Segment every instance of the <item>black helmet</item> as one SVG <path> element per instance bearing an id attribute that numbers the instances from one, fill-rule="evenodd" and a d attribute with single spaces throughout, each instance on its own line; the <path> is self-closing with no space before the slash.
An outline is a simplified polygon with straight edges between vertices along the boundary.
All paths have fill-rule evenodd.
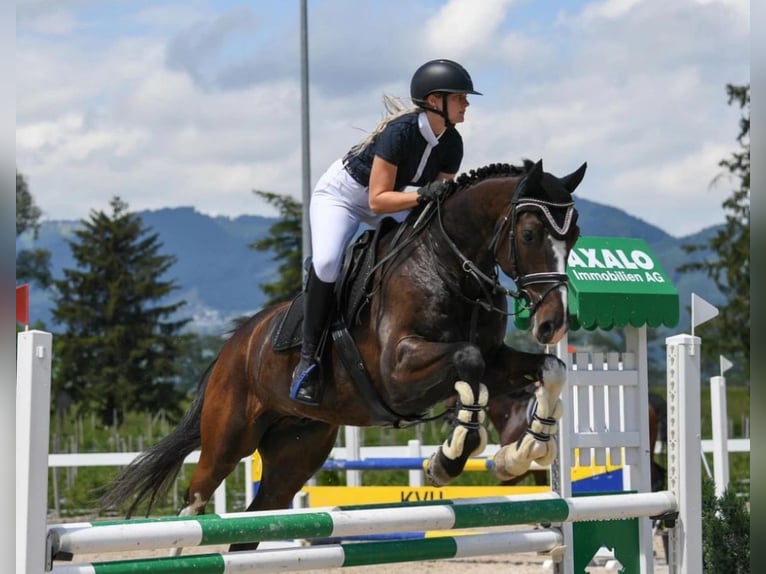
<path id="1" fill-rule="evenodd" d="M 446 59 L 436 59 L 425 63 L 416 70 L 411 81 L 411 100 L 417 104 L 424 104 L 428 95 L 435 92 L 452 93 L 462 93 L 479 95 L 483 94 L 474 90 L 472 79 L 467 71 L 459 63 Z"/>

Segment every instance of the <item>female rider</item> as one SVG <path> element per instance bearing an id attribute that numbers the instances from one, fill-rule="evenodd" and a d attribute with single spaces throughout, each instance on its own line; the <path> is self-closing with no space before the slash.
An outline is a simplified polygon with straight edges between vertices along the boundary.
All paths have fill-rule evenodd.
<path id="1" fill-rule="evenodd" d="M 331 165 L 319 180 L 312 194 L 310 212 L 312 259 L 306 284 L 302 345 L 300 360 L 293 373 L 290 395 L 294 400 L 311 405 L 320 404 L 322 386 L 316 357 L 331 307 L 335 283 L 341 270 L 343 253 L 362 222 L 374 227 L 386 214 L 402 221 L 412 208 L 438 198 L 448 187 L 442 182 L 454 179 L 463 159 L 463 141 L 455 126 L 464 120 L 469 94 L 482 95 L 475 90 L 469 73 L 458 63 L 445 59 L 430 60 L 417 69 L 411 80 L 410 93 L 415 107 L 398 111 L 385 118 L 367 138 Z M 408 186 L 421 186 L 415 191 L 401 191 Z"/>

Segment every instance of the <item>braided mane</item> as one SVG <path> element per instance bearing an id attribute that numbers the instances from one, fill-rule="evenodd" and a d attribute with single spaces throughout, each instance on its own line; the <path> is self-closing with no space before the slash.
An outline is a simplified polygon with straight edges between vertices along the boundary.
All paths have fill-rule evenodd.
<path id="1" fill-rule="evenodd" d="M 457 189 L 461 189 L 474 184 L 485 179 L 493 177 L 516 176 L 520 176 L 530 171 L 534 164 L 530 159 L 524 159 L 523 166 L 517 166 L 506 163 L 494 163 L 475 169 L 470 170 L 468 173 L 464 173 L 456 178 Z"/>

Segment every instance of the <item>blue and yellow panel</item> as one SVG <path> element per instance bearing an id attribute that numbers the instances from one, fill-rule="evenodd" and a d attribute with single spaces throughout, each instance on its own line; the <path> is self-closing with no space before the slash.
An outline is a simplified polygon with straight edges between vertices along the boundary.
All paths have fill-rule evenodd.
<path id="1" fill-rule="evenodd" d="M 510 494 L 531 494 L 550 491 L 549 486 L 517 486 L 511 487 L 499 486 L 447 486 L 438 488 L 429 486 L 416 487 L 404 486 L 362 486 L 358 487 L 340 486 L 306 486 L 301 490 L 309 495 L 309 507 L 363 504 L 417 502 L 435 500 L 447 500 L 457 498 L 503 496 Z M 602 465 L 579 466 L 572 467 L 572 493 L 605 492 L 623 491 L 622 465 Z M 465 469 L 475 471 L 491 469 L 491 459 L 477 458 L 468 461 Z M 252 469 L 254 481 L 254 494 L 256 494 L 262 470 L 260 457 L 257 452 L 253 456 Z M 579 458 L 575 452 L 575 459 Z"/>
<path id="2" fill-rule="evenodd" d="M 449 500 L 464 498 L 506 496 L 511 493 L 516 494 L 532 494 L 550 492 L 550 488 L 546 486 L 446 486 L 442 487 L 422 486 L 418 487 L 404 486 L 306 486 L 301 490 L 308 495 L 308 503 L 310 507 L 338 506 L 397 503 Z"/>

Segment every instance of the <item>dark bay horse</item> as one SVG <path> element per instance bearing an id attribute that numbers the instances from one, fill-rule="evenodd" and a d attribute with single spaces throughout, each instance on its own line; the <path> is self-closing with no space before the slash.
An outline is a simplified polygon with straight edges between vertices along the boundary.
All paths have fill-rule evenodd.
<path id="1" fill-rule="evenodd" d="M 531 312 L 531 335 L 542 344 L 555 344 L 567 330 L 567 257 L 579 234 L 572 194 L 584 176 L 586 165 L 561 178 L 543 171 L 542 160 L 519 167 L 494 163 L 459 177 L 448 197 L 413 211 L 401 228 L 384 235 L 377 245 L 378 264 L 374 269 L 367 304 L 355 323 L 347 325 L 382 409 L 371 409 L 339 355 L 334 333 L 323 350 L 322 367 L 325 388 L 320 406 L 306 406 L 288 397 L 292 371 L 298 360 L 298 349 L 275 352 L 272 337 L 288 310 L 289 303 L 263 309 L 237 327 L 201 380 L 193 403 L 176 428 L 121 471 L 102 501 L 103 507 L 119 507 L 128 502 L 128 516 L 145 504 L 147 513 L 172 484 L 186 455 L 201 446 L 200 459 L 191 477 L 182 516 L 202 513 L 213 492 L 243 458 L 258 450 L 262 459 L 262 479 L 249 511 L 287 508 L 306 481 L 318 471 L 330 453 L 341 425 L 399 427 L 424 421 L 427 411 L 457 393 L 457 414 L 448 438 L 428 462 L 427 475 L 432 484 L 443 485 L 461 473 L 468 457 L 480 453 L 487 442 L 483 411 L 489 396 L 539 381 L 537 417 L 542 422 L 541 435 L 552 431 L 561 412 L 559 395 L 565 379 L 565 365 L 554 355 L 521 352 L 505 345 L 509 295 L 520 298 Z M 496 472 L 500 477 L 523 473 L 535 459 L 550 456 L 550 443 L 535 441 L 498 459 Z M 516 292 L 501 286 L 498 268 L 515 283 Z M 235 545 L 232 549 L 256 548 L 256 543 Z"/>

